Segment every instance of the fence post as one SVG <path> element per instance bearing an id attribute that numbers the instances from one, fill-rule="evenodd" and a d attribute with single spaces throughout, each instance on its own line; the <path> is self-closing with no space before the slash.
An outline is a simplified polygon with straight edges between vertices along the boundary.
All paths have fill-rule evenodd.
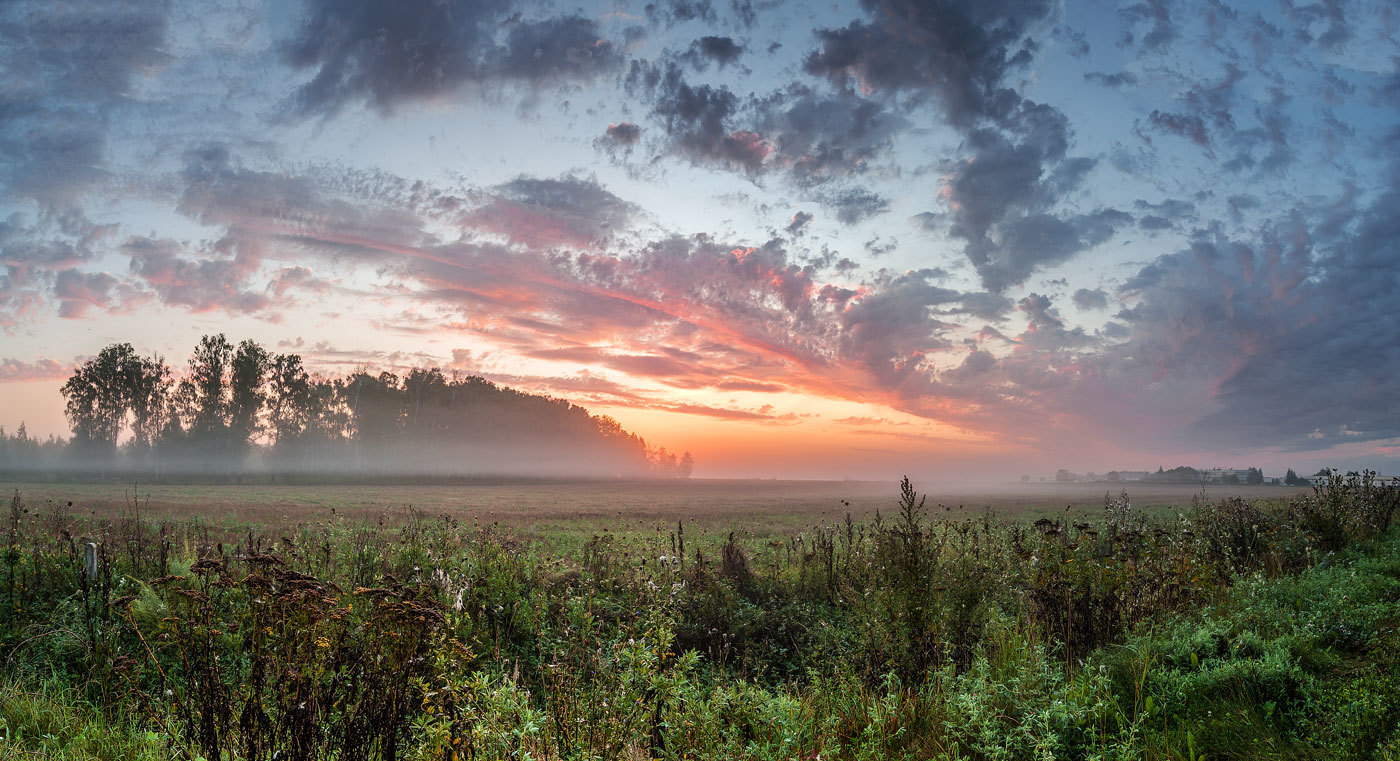
<path id="1" fill-rule="evenodd" d="M 84 553 L 86 574 L 88 579 L 92 580 L 96 578 L 98 569 L 97 546 L 95 542 L 90 541 L 86 543 Z"/>

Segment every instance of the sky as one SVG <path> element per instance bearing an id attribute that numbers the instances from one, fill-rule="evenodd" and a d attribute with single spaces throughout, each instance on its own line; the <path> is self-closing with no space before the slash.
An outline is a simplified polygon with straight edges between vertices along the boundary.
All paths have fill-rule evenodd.
<path id="1" fill-rule="evenodd" d="M 13 1 L 0 4 L 0 424 L 67 436 L 59 387 L 74 366 L 114 341 L 163 356 L 179 372 L 200 335 L 217 332 L 302 356 L 315 372 L 432 367 L 572 400 L 661 446 L 695 453 L 697 476 L 830 478 L 995 477 L 1179 466 L 1400 469 L 1400 10 L 1387 0 L 1302 2 L 963 0 L 812 3 L 771 0 L 666 0 L 572 4 L 502 0 L 303 0 L 291 2 Z"/>

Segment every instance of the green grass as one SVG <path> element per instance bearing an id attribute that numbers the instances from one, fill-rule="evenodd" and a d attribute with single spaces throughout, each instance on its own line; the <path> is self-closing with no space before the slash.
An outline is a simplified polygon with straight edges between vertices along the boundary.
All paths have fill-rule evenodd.
<path id="1" fill-rule="evenodd" d="M 179 752 L 172 752 L 170 740 L 158 732 L 143 728 L 135 715 L 124 715 L 114 718 L 105 717 L 99 707 L 89 704 L 66 687 L 54 682 L 23 684 L 13 679 L 0 683 L 0 760 L 41 758 L 62 761 L 148 761 L 183 757 Z"/>
<path id="2" fill-rule="evenodd" d="M 11 503 L 0 561 L 0 683 L 8 756 L 267 759 L 472 758 L 599 759 L 1301 759 L 1394 758 L 1400 742 L 1400 536 L 1390 525 L 1400 494 L 1343 478 L 1292 502 L 1228 500 L 1147 512 L 1122 499 L 1101 502 L 1091 518 L 1019 520 L 926 509 L 910 487 L 875 521 L 807 521 L 799 531 L 725 532 L 697 522 L 587 533 L 574 526 L 536 533 L 419 512 L 383 524 L 343 514 L 232 534 L 195 521 L 152 522 L 149 513 L 118 511 L 108 520 Z M 95 574 L 86 571 L 79 526 L 99 545 Z"/>

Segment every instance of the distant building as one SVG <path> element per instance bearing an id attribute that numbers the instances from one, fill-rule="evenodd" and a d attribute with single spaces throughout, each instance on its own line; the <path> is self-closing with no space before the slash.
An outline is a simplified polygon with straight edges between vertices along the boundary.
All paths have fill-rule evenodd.
<path id="1" fill-rule="evenodd" d="M 1233 475 L 1235 471 L 1231 469 L 1212 468 L 1210 469 L 1199 470 L 1202 482 L 1207 483 L 1223 483 L 1228 475 Z"/>

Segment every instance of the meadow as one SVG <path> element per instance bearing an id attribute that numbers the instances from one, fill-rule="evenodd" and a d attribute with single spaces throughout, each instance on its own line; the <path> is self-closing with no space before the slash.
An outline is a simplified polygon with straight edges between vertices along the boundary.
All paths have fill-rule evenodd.
<path id="1" fill-rule="evenodd" d="M 916 484 L 831 483 L 491 484 L 440 486 L 155 486 L 111 497 L 109 485 L 24 485 L 8 503 L 0 577 L 0 758 L 223 759 L 1083 759 L 1400 758 L 1400 492 L 1352 474 L 1308 490 L 1219 493 L 1159 486 L 1105 495 L 1100 485 L 1039 485 L 994 495 L 920 494 Z"/>
<path id="2" fill-rule="evenodd" d="M 220 530 L 238 532 L 250 527 L 284 527 L 331 517 L 331 511 L 354 519 L 398 524 L 417 512 L 450 517 L 465 523 L 500 524 L 531 538 L 589 534 L 600 530 L 645 532 L 684 521 L 716 533 L 734 530 L 761 535 L 790 532 L 842 521 L 848 513 L 857 520 L 873 519 L 877 511 L 890 511 L 899 481 L 814 481 L 702 479 L 650 480 L 538 481 L 481 479 L 437 484 L 370 483 L 126 484 L 106 482 L 17 482 L 0 484 L 8 490 L 18 489 L 32 506 L 73 503 L 72 514 L 94 519 L 113 518 L 136 507 L 150 520 L 201 520 Z M 1128 489 L 1139 509 L 1171 513 L 1197 499 L 1287 499 L 1311 493 L 1310 488 L 1230 485 L 1197 486 L 1180 484 L 1066 482 L 1009 482 L 1001 484 L 927 484 L 929 508 L 1012 519 L 1101 513 L 1105 497 Z"/>

